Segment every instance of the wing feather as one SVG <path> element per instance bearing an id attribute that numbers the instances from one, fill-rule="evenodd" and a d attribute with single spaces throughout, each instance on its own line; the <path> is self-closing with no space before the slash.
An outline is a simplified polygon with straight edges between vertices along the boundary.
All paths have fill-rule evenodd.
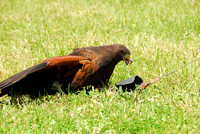
<path id="1" fill-rule="evenodd" d="M 38 64 L 31 67 L 16 74 L 8 78 L 1 82 L 0 83 L 0 96 L 1 96 L 5 95 L 8 91 L 7 89 L 5 90 L 2 89 L 8 88 L 14 84 L 26 79 L 30 81 L 32 79 L 30 78 L 36 76 L 33 74 L 36 74 L 38 75 L 38 73 L 42 78 L 49 77 L 47 76 L 41 76 L 42 75 L 46 74 L 44 73 L 42 73 L 46 70 L 48 70 L 48 72 L 52 72 L 53 74 L 51 75 L 55 75 L 55 68 L 59 68 L 61 66 L 66 66 L 71 69 L 80 65 L 81 64 L 83 64 L 79 61 L 86 60 L 86 58 L 79 56 L 57 56 L 59 57 L 54 57 L 44 60 Z M 63 72 L 59 72 L 57 73 L 61 73 Z M 35 79 L 34 77 L 33 79 Z"/>
<path id="2" fill-rule="evenodd" d="M 42 63 L 38 64 L 27 69 L 22 71 L 23 72 L 20 72 L 12 76 L 5 80 L 0 83 L 0 89 L 3 89 L 19 81 L 24 78 L 29 74 L 31 74 L 35 72 L 39 71 L 45 68 L 46 68 L 47 63 Z"/>

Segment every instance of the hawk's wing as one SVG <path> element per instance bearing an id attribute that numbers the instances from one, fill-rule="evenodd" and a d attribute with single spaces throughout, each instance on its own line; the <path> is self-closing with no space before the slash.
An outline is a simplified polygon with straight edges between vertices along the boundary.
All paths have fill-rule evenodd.
<path id="1" fill-rule="evenodd" d="M 83 57 L 79 56 L 57 56 L 59 57 L 54 57 L 44 60 L 38 64 L 31 67 L 8 78 L 0 83 L 0 96 L 2 96 L 8 93 L 10 89 L 11 86 L 16 84 L 20 84 L 21 81 L 22 83 L 27 85 L 30 84 L 30 86 L 34 84 L 34 86 L 37 86 L 37 84 L 48 84 L 49 81 L 53 81 L 50 79 L 55 79 L 57 75 L 62 74 L 60 75 L 65 74 L 69 72 L 61 72 L 66 70 L 60 69 L 62 67 L 67 68 L 67 71 L 72 72 L 74 68 L 81 67 L 82 64 L 81 61 L 86 61 L 87 59 Z"/>

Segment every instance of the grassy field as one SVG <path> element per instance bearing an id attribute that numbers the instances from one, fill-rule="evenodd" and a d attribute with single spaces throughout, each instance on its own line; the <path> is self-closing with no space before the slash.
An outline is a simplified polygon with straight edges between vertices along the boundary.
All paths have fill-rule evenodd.
<path id="1" fill-rule="evenodd" d="M 69 95 L 58 94 L 54 96 L 47 96 L 40 100 L 25 101 L 23 107 L 18 108 L 12 105 L 0 104 L 0 133 L 113 133 L 200 133 L 200 61 L 195 62 L 180 70 L 164 78 L 160 81 L 149 87 L 139 95 L 138 92 L 124 93 L 116 91 L 115 83 L 133 76 L 138 75 L 146 81 L 159 76 L 180 66 L 190 61 L 199 56 L 200 50 L 200 1 L 196 0 L 104 0 L 66 0 L 1 0 L 0 5 L 0 82 L 10 76 L 31 66 L 46 58 L 61 55 L 68 55 L 75 47 L 95 46 L 119 43 L 126 45 L 130 50 L 134 59 L 133 64 L 127 66 L 122 61 L 117 65 L 110 81 L 110 86 L 104 92 L 90 91 L 88 96 L 84 90 L 77 94 L 67 94 Z M 9 102 L 9 96 L 3 96 L 0 100 Z"/>

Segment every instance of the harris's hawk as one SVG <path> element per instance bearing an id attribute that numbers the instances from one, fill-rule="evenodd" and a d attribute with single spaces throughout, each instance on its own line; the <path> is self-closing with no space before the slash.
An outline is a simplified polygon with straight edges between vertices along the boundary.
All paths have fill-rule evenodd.
<path id="1" fill-rule="evenodd" d="M 46 59 L 35 65 L 8 78 L 0 83 L 0 97 L 6 94 L 12 96 L 16 94 L 21 94 L 38 95 L 38 93 L 47 92 L 47 93 L 52 92 L 52 86 L 56 81 L 62 88 L 67 88 L 69 84 L 71 89 L 75 89 L 90 85 L 97 87 L 102 85 L 102 83 L 106 84 L 108 82 L 111 75 L 116 65 L 122 60 L 124 60 L 126 64 L 132 63 L 132 59 L 130 55 L 130 52 L 126 46 L 119 44 L 112 44 L 114 45 L 109 45 L 94 47 L 76 48 L 71 54 L 64 56 L 53 57 Z"/>

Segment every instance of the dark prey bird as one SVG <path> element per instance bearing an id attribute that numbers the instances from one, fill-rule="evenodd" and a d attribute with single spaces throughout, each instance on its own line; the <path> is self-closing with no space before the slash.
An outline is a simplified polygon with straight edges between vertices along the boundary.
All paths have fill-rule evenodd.
<path id="1" fill-rule="evenodd" d="M 36 65 L 33 66 L 8 78 L 0 83 L 0 97 L 7 94 L 10 96 L 13 96 L 17 94 L 21 95 L 25 95 L 27 94 L 32 96 L 36 96 L 40 93 L 46 92 L 50 94 L 53 91 L 52 86 L 54 83 L 58 83 L 62 89 L 66 88 L 70 85 L 70 89 L 75 89 L 90 85 L 97 87 L 102 86 L 102 83 L 107 84 L 112 73 L 116 65 L 122 60 L 124 60 L 126 64 L 132 63 L 132 59 L 130 56 L 130 52 L 126 46 L 119 44 L 113 44 L 115 45 L 110 45 L 95 47 L 76 48 L 70 55 L 64 56 L 52 57 L 42 61 Z"/>

